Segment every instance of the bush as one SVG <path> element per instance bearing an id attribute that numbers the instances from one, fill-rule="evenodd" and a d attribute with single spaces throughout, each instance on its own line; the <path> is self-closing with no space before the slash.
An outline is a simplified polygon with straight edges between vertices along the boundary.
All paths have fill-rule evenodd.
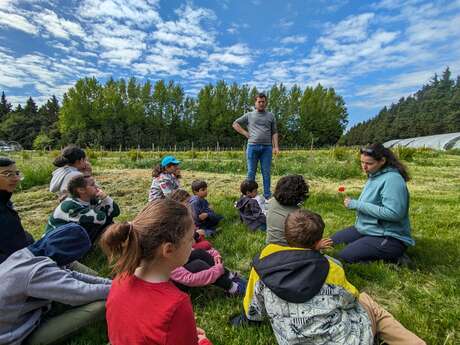
<path id="1" fill-rule="evenodd" d="M 134 161 L 142 160 L 144 157 L 142 152 L 138 150 L 131 150 L 127 152 L 127 156 L 129 160 Z"/>
<path id="2" fill-rule="evenodd" d="M 349 159 L 350 155 L 350 154 L 347 148 L 338 146 L 336 146 L 330 151 L 332 156 L 335 160 L 341 161 L 345 161 Z"/>
<path id="3" fill-rule="evenodd" d="M 41 133 L 34 138 L 33 145 L 33 149 L 36 150 L 43 150 L 52 146 L 52 141 L 45 133 Z"/>
<path id="4" fill-rule="evenodd" d="M 20 164 L 20 169 L 24 177 L 20 184 L 20 189 L 25 190 L 35 186 L 47 184 L 50 182 L 52 176 L 53 168 L 52 164 L 39 164 L 33 163 L 35 164 L 29 164 L 22 166 Z"/>
<path id="5" fill-rule="evenodd" d="M 22 151 L 21 152 L 21 156 L 22 160 L 30 160 L 31 158 L 31 154 L 28 152 L 24 150 Z"/>
<path id="6" fill-rule="evenodd" d="M 457 149 L 450 149 L 446 151 L 447 154 L 452 155 L 460 155 L 460 149 L 456 148 Z"/>
<path id="7" fill-rule="evenodd" d="M 417 153 L 417 149 L 414 148 L 404 147 L 399 146 L 394 149 L 393 150 L 398 159 L 403 160 L 409 162 L 413 161 L 414 157 L 414 155 Z"/>

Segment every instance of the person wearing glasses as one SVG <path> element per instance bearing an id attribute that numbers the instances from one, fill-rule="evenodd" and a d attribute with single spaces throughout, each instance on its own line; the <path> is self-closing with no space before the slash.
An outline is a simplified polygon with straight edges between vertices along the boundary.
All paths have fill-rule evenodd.
<path id="1" fill-rule="evenodd" d="M 407 169 L 395 156 L 392 151 L 381 144 L 373 144 L 360 150 L 360 159 L 363 172 L 367 174 L 368 179 L 358 199 L 353 199 L 345 196 L 344 203 L 345 207 L 351 210 L 355 210 L 357 214 L 355 225 L 339 231 L 331 237 L 334 245 L 341 244 L 347 244 L 338 255 L 342 260 L 349 263 L 364 262 L 379 260 L 397 263 L 405 262 L 409 259 L 405 255 L 406 247 L 416 244 L 411 235 L 411 227 L 409 219 L 409 194 L 406 183 L 410 179 Z"/>
<path id="2" fill-rule="evenodd" d="M 21 179 L 21 174 L 17 168 L 14 161 L 6 157 L 0 157 L 0 264 L 8 258 L 12 253 L 25 247 L 33 243 L 34 241 L 33 237 L 23 228 L 18 213 L 16 212 L 10 199 L 14 190 Z"/>

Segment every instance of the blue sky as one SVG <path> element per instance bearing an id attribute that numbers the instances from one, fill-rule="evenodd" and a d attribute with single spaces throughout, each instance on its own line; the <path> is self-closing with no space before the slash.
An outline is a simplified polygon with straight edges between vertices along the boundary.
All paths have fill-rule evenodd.
<path id="1" fill-rule="evenodd" d="M 223 79 L 228 82 L 244 83 L 265 90 L 275 83 L 304 86 L 320 84 L 335 88 L 346 101 L 351 125 L 374 116 L 382 107 L 416 91 L 434 75 L 449 66 L 455 76 L 460 74 L 460 1 L 385 0 L 367 1 L 335 0 L 299 1 L 293 0 L 273 1 L 251 0 L 190 1 L 168 0 L 50 0 L 0 0 L 0 90 L 4 90 L 9 100 L 15 104 L 31 96 L 40 104 L 54 94 L 59 97 L 79 78 L 93 75 L 104 82 L 110 75 L 115 78 L 135 76 L 141 80 L 164 79 L 178 81 L 189 95 L 194 95 L 205 84 Z"/>

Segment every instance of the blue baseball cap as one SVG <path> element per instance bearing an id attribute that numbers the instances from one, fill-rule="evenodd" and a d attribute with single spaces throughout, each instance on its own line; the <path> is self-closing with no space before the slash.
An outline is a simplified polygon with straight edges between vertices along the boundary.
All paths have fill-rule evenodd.
<path id="1" fill-rule="evenodd" d="M 167 165 L 173 164 L 177 165 L 180 164 L 180 161 L 178 160 L 173 156 L 166 156 L 162 159 L 161 164 L 161 166 L 164 167 L 169 166 Z"/>

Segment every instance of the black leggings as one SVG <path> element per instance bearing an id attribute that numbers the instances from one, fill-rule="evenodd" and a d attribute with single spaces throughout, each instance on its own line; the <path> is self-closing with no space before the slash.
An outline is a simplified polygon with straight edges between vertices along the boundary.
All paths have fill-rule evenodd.
<path id="1" fill-rule="evenodd" d="M 214 258 L 206 251 L 202 249 L 196 249 L 192 251 L 190 257 L 188 261 L 184 266 L 189 272 L 195 273 L 206 270 L 215 265 Z M 213 284 L 226 290 L 229 290 L 232 286 L 232 281 L 229 277 L 229 271 L 226 269 L 224 269 L 224 274 L 217 279 Z M 175 284 L 182 290 L 187 290 L 187 287 L 181 284 Z"/>

